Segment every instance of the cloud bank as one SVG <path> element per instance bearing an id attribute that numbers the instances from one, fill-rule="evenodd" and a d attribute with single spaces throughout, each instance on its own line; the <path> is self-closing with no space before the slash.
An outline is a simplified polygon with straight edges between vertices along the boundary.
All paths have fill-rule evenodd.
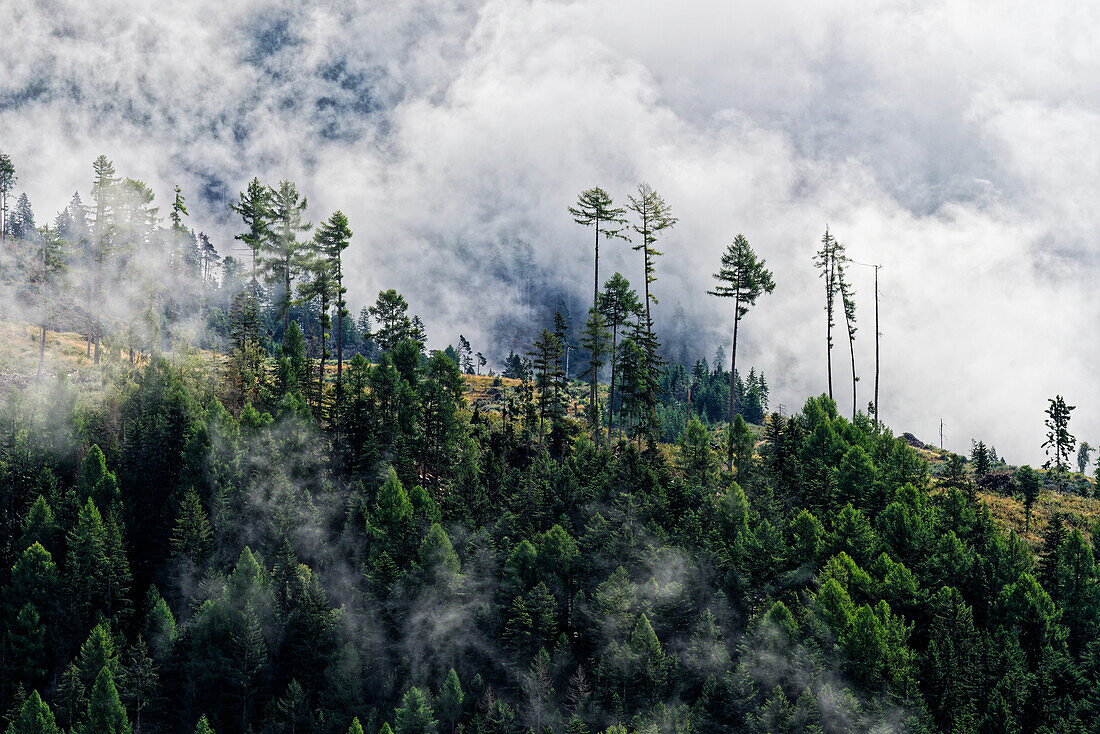
<path id="1" fill-rule="evenodd" d="M 308 195 L 314 223 L 342 208 L 352 225 L 350 303 L 361 306 L 386 286 L 404 292 L 438 344 L 472 336 L 476 348 L 526 338 L 558 303 L 582 320 L 591 276 L 590 238 L 565 212 L 580 190 L 599 184 L 621 201 L 643 180 L 661 192 L 681 221 L 660 243 L 657 322 L 669 347 L 707 356 L 730 337 L 729 304 L 705 295 L 723 247 L 742 231 L 774 271 L 777 287 L 745 320 L 739 358 L 767 372 L 774 402 L 790 407 L 825 389 L 824 298 L 810 259 L 826 223 L 857 261 L 882 263 L 882 418 L 929 441 L 944 419 L 948 447 L 962 451 L 980 437 L 1014 462 L 1040 461 L 1045 399 L 1059 392 L 1078 407 L 1070 430 L 1100 444 L 1100 397 L 1091 369 L 1100 355 L 1092 333 L 1100 210 L 1093 204 L 1100 181 L 1100 50 L 1093 41 L 1100 10 L 1063 3 L 901 2 L 642 3 L 530 0 L 184 3 L 161 7 L 131 0 L 96 3 L 18 0 L 0 5 L 0 22 L 19 40 L 0 47 L 0 149 L 12 155 L 40 220 L 64 205 L 75 188 L 87 193 L 94 156 L 106 153 L 121 174 L 146 180 L 165 207 L 173 183 L 183 186 L 195 225 L 226 252 L 238 227 L 226 205 L 254 174 L 270 182 L 289 177 Z M 865 407 L 874 390 L 872 272 L 853 267 L 858 313 L 859 404 Z M 642 262 L 627 246 L 607 246 L 600 274 L 619 270 L 639 285 Z M 837 402 L 851 410 L 846 349 L 835 350 Z"/>

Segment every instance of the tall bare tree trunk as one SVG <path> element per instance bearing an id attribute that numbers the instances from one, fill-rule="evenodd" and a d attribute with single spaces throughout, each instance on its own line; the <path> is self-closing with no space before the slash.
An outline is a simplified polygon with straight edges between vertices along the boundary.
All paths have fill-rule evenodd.
<path id="1" fill-rule="evenodd" d="M 728 430 L 732 433 L 734 422 L 736 394 L 736 359 L 738 330 L 740 315 L 739 309 L 740 299 L 740 289 L 739 287 L 735 299 L 735 320 L 731 359 L 730 390 L 729 394 L 728 417 Z M 732 471 L 732 453 L 727 451 L 727 471 Z"/>

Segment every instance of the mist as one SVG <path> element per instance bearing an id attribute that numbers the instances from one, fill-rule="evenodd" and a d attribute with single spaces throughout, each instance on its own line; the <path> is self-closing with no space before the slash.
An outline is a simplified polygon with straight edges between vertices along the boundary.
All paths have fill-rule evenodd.
<path id="1" fill-rule="evenodd" d="M 241 227 L 227 207 L 254 174 L 270 184 L 289 177 L 307 195 L 314 224 L 339 207 L 356 233 L 347 255 L 349 303 L 354 313 L 384 288 L 397 288 L 427 323 L 430 342 L 443 347 L 464 332 L 478 347 L 527 338 L 548 315 L 523 297 L 527 277 L 582 321 L 591 270 L 590 236 L 565 212 L 580 190 L 599 184 L 621 202 L 644 180 L 662 194 L 680 221 L 659 243 L 656 319 L 662 340 L 708 358 L 731 337 L 731 305 L 704 295 L 725 245 L 742 231 L 774 272 L 777 287 L 742 322 L 738 359 L 768 375 L 773 406 L 794 407 L 826 389 L 823 289 L 810 260 L 827 223 L 856 261 L 881 264 L 882 419 L 933 443 L 944 420 L 946 447 L 962 452 L 980 438 L 1013 463 L 1040 462 L 1045 400 L 1057 393 L 1078 407 L 1069 429 L 1084 440 L 1100 434 L 1089 315 L 1095 312 L 1098 159 L 1096 9 L 1017 3 L 994 11 L 977 2 L 804 4 L 575 2 L 189 3 L 158 9 L 139 2 L 81 3 L 16 0 L 0 6 L 0 19 L 20 40 L 0 48 L 0 149 L 11 155 L 40 222 L 50 220 L 78 188 L 86 198 L 95 156 L 107 154 L 120 174 L 148 182 L 164 213 L 176 183 L 189 199 L 190 226 L 206 232 L 225 255 Z M 855 266 L 859 408 L 873 398 L 873 273 Z M 621 271 L 638 287 L 642 265 L 638 254 L 619 244 L 603 248 L 600 275 Z M 833 365 L 837 401 L 846 414 L 852 406 L 846 349 L 839 337 Z"/>

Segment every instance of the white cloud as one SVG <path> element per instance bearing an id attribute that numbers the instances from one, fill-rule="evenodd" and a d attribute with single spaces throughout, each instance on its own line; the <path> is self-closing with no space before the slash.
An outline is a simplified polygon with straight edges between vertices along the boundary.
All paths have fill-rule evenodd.
<path id="1" fill-rule="evenodd" d="M 1058 391 L 1080 406 L 1071 425 L 1082 439 L 1100 434 L 1100 401 L 1090 368 L 1098 356 L 1090 321 L 1095 309 L 1097 210 L 1100 51 L 1092 39 L 1100 10 L 1065 3 L 891 2 L 665 3 L 486 0 L 479 2 L 179 3 L 166 10 L 139 3 L 13 2 L 0 6 L 0 24 L 20 29 L 20 43 L 0 47 L 0 147 L 12 154 L 41 219 L 89 182 L 91 160 L 102 151 L 123 174 L 148 180 L 164 202 L 173 183 L 185 187 L 195 223 L 227 245 L 236 227 L 219 196 L 233 196 L 251 176 L 294 179 L 309 197 L 314 222 L 341 207 L 355 230 L 353 305 L 385 286 L 404 291 L 439 341 L 455 340 L 460 330 L 486 344 L 497 315 L 522 309 L 526 295 L 515 281 L 517 240 L 530 242 L 541 279 L 580 311 L 592 286 L 589 238 L 564 212 L 581 189 L 600 184 L 621 200 L 643 179 L 663 193 L 681 222 L 663 241 L 657 288 L 667 342 L 685 339 L 708 356 L 726 336 L 727 305 L 704 295 L 721 250 L 735 233 L 744 231 L 774 271 L 778 287 L 746 320 L 741 361 L 764 369 L 773 385 L 773 400 L 791 406 L 824 388 L 824 315 L 811 257 L 826 221 L 856 259 L 883 263 L 883 416 L 897 428 L 931 440 L 942 416 L 952 448 L 966 450 L 972 436 L 994 444 L 1012 460 L 1038 461 L 1045 398 Z M 856 268 L 861 405 L 873 390 L 872 273 Z M 628 248 L 609 245 L 600 273 L 621 270 L 639 284 L 640 265 Z M 834 374 L 840 404 L 850 404 L 843 339 L 838 339 Z M 667 333 L 671 314 L 680 304 L 694 324 L 689 335 Z"/>

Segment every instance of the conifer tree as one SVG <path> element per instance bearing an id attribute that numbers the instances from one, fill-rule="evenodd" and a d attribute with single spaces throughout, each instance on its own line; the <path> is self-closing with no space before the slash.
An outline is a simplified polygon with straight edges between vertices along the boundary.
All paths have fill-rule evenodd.
<path id="1" fill-rule="evenodd" d="M 47 704 L 41 698 L 36 689 L 26 700 L 9 726 L 6 730 L 6 734 L 61 734 L 54 715 Z"/>
<path id="2" fill-rule="evenodd" d="M 332 291 L 336 302 L 336 338 L 337 360 L 336 394 L 338 402 L 342 397 L 343 391 L 343 354 L 344 334 L 343 330 L 344 320 L 348 313 L 344 296 L 347 290 L 343 285 L 342 253 L 349 246 L 352 235 L 347 218 L 341 211 L 337 210 L 319 227 L 315 237 L 316 246 L 320 254 L 329 264 L 329 270 L 334 283 Z"/>
<path id="3" fill-rule="evenodd" d="M 1023 497 L 1025 509 L 1025 532 L 1029 527 L 1032 507 L 1039 496 L 1041 488 L 1040 477 L 1030 466 L 1024 465 L 1019 468 L 1016 473 L 1016 484 Z"/>
<path id="4" fill-rule="evenodd" d="M 185 495 L 181 503 L 171 541 L 171 548 L 174 556 L 186 559 L 200 569 L 212 548 L 213 537 L 208 515 L 196 490 L 192 487 Z"/>
<path id="5" fill-rule="evenodd" d="M 436 734 L 438 722 L 434 717 L 434 712 L 428 694 L 422 689 L 414 686 L 407 690 L 403 696 L 400 705 L 394 710 L 395 734 Z"/>
<path id="6" fill-rule="evenodd" d="M 113 164 L 104 155 L 100 155 L 93 163 L 94 178 L 92 192 L 94 218 L 92 242 L 92 282 L 89 299 L 93 316 L 93 321 L 89 334 L 89 346 L 94 348 L 94 363 L 98 365 L 100 361 L 100 354 L 103 269 L 111 247 L 111 242 L 114 231 L 114 211 L 115 187 L 118 182 Z"/>
<path id="7" fill-rule="evenodd" d="M 847 280 L 844 265 L 849 259 L 844 256 L 839 258 L 836 264 L 836 278 L 838 291 L 840 295 L 845 319 L 850 351 L 853 390 L 852 397 L 852 419 L 855 420 L 857 411 L 857 377 L 854 353 L 854 342 L 856 330 L 855 325 L 856 321 L 854 295 L 851 285 Z M 838 244 L 838 248 L 842 250 L 843 246 Z"/>
<path id="8" fill-rule="evenodd" d="M 612 199 L 608 193 L 598 186 L 581 192 L 576 205 L 567 209 L 577 224 L 594 227 L 594 270 L 593 307 L 599 307 L 599 250 L 601 233 L 607 239 L 616 237 L 625 238 L 622 233 L 626 225 L 623 208 L 614 207 Z M 597 414 L 597 375 L 593 372 L 589 377 L 590 386 L 589 411 L 591 415 Z"/>
<path id="9" fill-rule="evenodd" d="M 17 180 L 16 170 L 9 154 L 0 153 L 0 239 L 6 237 L 10 227 L 8 219 L 8 195 L 14 187 Z"/>
<path id="10" fill-rule="evenodd" d="M 599 371 L 605 363 L 605 350 L 612 334 L 607 331 L 602 312 L 595 308 L 590 308 L 584 331 L 581 332 L 581 347 L 589 352 L 589 367 L 580 375 L 590 377 Z M 588 419 L 593 432 L 594 438 L 598 438 L 601 430 L 598 403 L 590 400 L 586 410 Z M 609 400 L 608 411 L 612 408 Z"/>
<path id="11" fill-rule="evenodd" d="M 377 327 L 373 338 L 383 351 L 390 352 L 402 341 L 411 337 L 413 325 L 411 320 L 407 315 L 408 305 L 404 298 L 393 289 L 380 292 L 375 305 L 369 308 L 369 313 L 375 320 Z"/>
<path id="12" fill-rule="evenodd" d="M 272 220 L 271 203 L 272 192 L 270 188 L 260 183 L 259 179 L 254 177 L 248 184 L 245 191 L 240 192 L 238 202 L 230 204 L 230 208 L 242 217 L 248 231 L 235 235 L 235 239 L 241 241 L 251 255 L 251 264 L 249 270 L 249 277 L 253 299 L 258 300 L 258 281 L 262 264 L 261 255 L 271 236 L 271 224 Z"/>
<path id="13" fill-rule="evenodd" d="M 1065 475 L 1069 464 L 1069 458 L 1075 446 L 1076 440 L 1074 436 L 1068 432 L 1068 424 L 1071 413 L 1076 406 L 1067 405 L 1062 397 L 1060 395 L 1048 399 L 1049 404 L 1046 414 L 1045 425 L 1048 431 L 1045 441 L 1042 445 L 1048 456 L 1048 461 L 1044 464 L 1044 468 L 1053 469 L 1060 487 L 1064 488 Z"/>
<path id="14" fill-rule="evenodd" d="M 15 210 L 11 218 L 11 234 L 16 239 L 31 239 L 35 234 L 36 228 L 33 211 L 29 198 L 24 191 L 19 197 L 16 204 Z"/>
<path id="15" fill-rule="evenodd" d="M 120 700 L 110 668 L 106 666 L 100 670 L 89 696 L 87 712 L 81 730 L 81 734 L 131 734 L 130 724 L 125 710 Z"/>
<path id="16" fill-rule="evenodd" d="M 437 698 L 437 704 L 441 718 L 448 723 L 451 734 L 454 734 L 458 721 L 461 717 L 463 710 L 464 695 L 459 678 L 455 670 L 451 667 L 440 689 Z"/>
<path id="17" fill-rule="evenodd" d="M 770 271 L 766 269 L 764 260 L 758 258 L 743 234 L 737 234 L 722 257 L 721 268 L 713 277 L 720 282 L 709 294 L 734 299 L 734 325 L 731 363 L 728 414 L 728 424 L 732 429 L 736 408 L 736 362 L 739 321 L 756 302 L 760 295 L 773 292 L 775 285 Z M 727 460 L 727 468 L 732 470 L 732 455 Z"/>
<path id="18" fill-rule="evenodd" d="M 611 329 L 611 349 L 609 357 L 611 366 L 608 407 L 608 433 L 609 439 L 614 426 L 615 391 L 618 361 L 618 339 L 620 330 L 628 324 L 630 319 L 638 316 L 641 306 L 635 290 L 631 289 L 628 280 L 619 273 L 615 273 L 605 284 L 599 303 L 601 313 L 606 317 L 606 326 Z"/>
<path id="19" fill-rule="evenodd" d="M 282 297 L 276 304 L 276 313 L 282 317 L 284 333 L 288 327 L 292 300 L 292 282 L 296 275 L 303 252 L 303 243 L 298 240 L 298 235 L 309 231 L 313 225 L 302 220 L 308 201 L 299 194 L 294 183 L 284 179 L 271 193 L 269 205 L 270 217 L 266 237 L 261 248 L 261 266 L 264 270 L 268 281 L 282 286 Z"/>
<path id="20" fill-rule="evenodd" d="M 822 239 L 822 248 L 815 253 L 814 264 L 821 271 L 819 275 L 824 280 L 826 300 L 825 308 L 827 315 L 827 354 L 828 376 L 828 397 L 833 398 L 833 391 L 831 361 L 831 351 L 833 346 L 832 331 L 834 324 L 834 308 L 836 297 L 839 291 L 837 266 L 844 258 L 844 247 L 832 237 L 827 226 Z"/>
<path id="21" fill-rule="evenodd" d="M 644 326 L 634 337 L 636 343 L 641 347 L 646 359 L 646 432 L 651 442 L 655 440 L 658 426 L 656 413 L 658 382 L 662 362 L 658 354 L 659 344 L 654 331 L 651 307 L 659 302 L 650 286 L 656 281 L 655 268 L 655 258 L 663 254 L 654 247 L 658 238 L 663 231 L 674 226 L 678 220 L 672 216 L 670 208 L 659 194 L 644 182 L 638 186 L 637 197 L 629 196 L 627 208 L 634 212 L 637 219 L 633 227 L 634 232 L 640 236 L 640 242 L 633 244 L 632 249 L 643 253 L 644 293 L 643 303 L 645 315 Z"/>

